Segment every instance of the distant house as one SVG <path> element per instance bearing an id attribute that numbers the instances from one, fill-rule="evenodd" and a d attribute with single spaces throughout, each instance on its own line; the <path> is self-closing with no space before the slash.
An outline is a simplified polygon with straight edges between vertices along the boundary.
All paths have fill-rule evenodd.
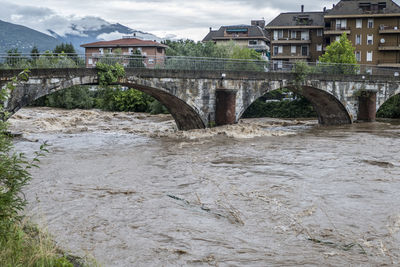
<path id="1" fill-rule="evenodd" d="M 119 51 L 121 55 L 125 57 L 132 56 L 136 55 L 137 51 L 140 51 L 143 58 L 143 62 L 146 67 L 154 67 L 158 63 L 163 60 L 167 46 L 163 44 L 153 41 L 147 40 L 143 40 L 133 37 L 123 37 L 122 39 L 107 41 L 102 41 L 91 43 L 83 44 L 80 46 L 85 48 L 86 67 L 94 67 L 97 61 L 103 57 L 108 56 L 116 55 L 115 52 Z M 123 64 L 126 65 L 130 62 L 126 59 Z"/>
<path id="2" fill-rule="evenodd" d="M 265 29 L 265 20 L 252 20 L 250 25 L 242 25 L 222 26 L 217 30 L 213 30 L 210 27 L 210 32 L 204 37 L 203 42 L 212 41 L 218 44 L 223 44 L 233 40 L 236 44 L 256 50 L 257 52 L 261 52 L 263 57 L 267 57 L 269 50 L 269 40 L 268 33 Z"/>
<path id="3" fill-rule="evenodd" d="M 301 12 L 292 12 L 282 13 L 272 20 L 266 27 L 267 31 L 269 31 L 271 38 L 271 58 L 274 62 L 276 68 L 282 68 L 283 62 L 304 61 L 316 62 L 323 53 L 324 37 L 323 38 L 324 28 L 324 16 L 325 12 L 304 12 L 304 7 L 302 4 L 301 8 Z"/>

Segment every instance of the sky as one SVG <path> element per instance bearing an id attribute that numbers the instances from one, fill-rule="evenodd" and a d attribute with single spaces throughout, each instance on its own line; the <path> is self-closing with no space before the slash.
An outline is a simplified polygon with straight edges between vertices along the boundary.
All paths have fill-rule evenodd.
<path id="1" fill-rule="evenodd" d="M 119 23 L 133 29 L 152 33 L 162 38 L 166 37 L 185 38 L 196 40 L 201 40 L 208 32 L 210 27 L 217 29 L 223 25 L 249 24 L 251 19 L 265 19 L 267 23 L 282 12 L 295 11 L 300 11 L 300 5 L 305 4 L 305 11 L 320 11 L 325 7 L 330 8 L 339 0 L 305 0 L 301 1 L 291 0 L 181 0 L 39 0 L 0 0 L 0 20 L 23 25 L 44 32 L 48 29 L 54 30 L 61 35 L 70 30 L 69 25 L 85 17 L 88 25 L 99 23 L 94 17 L 99 17 L 110 23 Z"/>

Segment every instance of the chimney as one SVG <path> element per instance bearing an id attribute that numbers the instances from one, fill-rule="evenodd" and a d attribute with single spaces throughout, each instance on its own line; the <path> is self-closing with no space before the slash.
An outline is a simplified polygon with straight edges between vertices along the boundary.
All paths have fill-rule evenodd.
<path id="1" fill-rule="evenodd" d="M 212 27 L 209 27 L 210 33 L 212 31 Z"/>
<path id="2" fill-rule="evenodd" d="M 133 36 L 136 37 L 136 33 L 134 33 Z"/>
<path id="3" fill-rule="evenodd" d="M 251 20 L 251 25 L 254 26 L 258 26 L 262 28 L 266 27 L 265 26 L 265 20 L 264 18 L 260 20 Z"/>
<path id="4" fill-rule="evenodd" d="M 301 5 L 301 11 L 303 14 L 304 10 L 304 5 Z"/>
<path id="5" fill-rule="evenodd" d="M 333 4 L 333 9 L 335 6 L 335 4 Z"/>
<path id="6" fill-rule="evenodd" d="M 324 7 L 323 10 L 323 12 L 326 12 L 326 7 Z"/>

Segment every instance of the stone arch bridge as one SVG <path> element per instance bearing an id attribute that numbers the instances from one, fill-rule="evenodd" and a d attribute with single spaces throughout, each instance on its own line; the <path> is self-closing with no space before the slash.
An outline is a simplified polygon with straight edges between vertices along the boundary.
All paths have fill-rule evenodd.
<path id="1" fill-rule="evenodd" d="M 313 105 L 318 115 L 319 123 L 327 125 L 338 124 L 348 124 L 358 120 L 367 121 L 374 120 L 377 109 L 387 100 L 400 92 L 400 78 L 395 76 L 371 75 L 334 75 L 318 74 L 308 75 L 302 82 L 295 84 L 295 73 L 263 72 L 196 71 L 147 69 L 126 69 L 126 76 L 117 83 L 120 85 L 137 89 L 154 97 L 167 107 L 174 118 L 179 129 L 184 130 L 199 128 L 204 128 L 214 122 L 220 125 L 234 123 L 238 121 L 246 109 L 257 99 L 267 92 L 281 88 L 287 88 L 306 97 Z M 97 69 L 79 68 L 73 69 L 33 69 L 29 76 L 29 80 L 19 83 L 12 92 L 8 100 L 4 103 L 5 109 L 11 115 L 40 97 L 76 85 L 98 85 Z M 0 70 L 0 87 L 21 71 L 15 70 Z"/>

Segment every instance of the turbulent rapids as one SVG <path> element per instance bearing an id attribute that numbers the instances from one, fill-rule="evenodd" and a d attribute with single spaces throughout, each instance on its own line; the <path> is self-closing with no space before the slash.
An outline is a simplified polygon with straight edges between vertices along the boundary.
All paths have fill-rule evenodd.
<path id="1" fill-rule="evenodd" d="M 20 136 L 15 139 L 16 149 L 30 155 L 44 140 L 50 144 L 48 156 L 41 161 L 39 169 L 33 170 L 33 179 L 25 194 L 30 202 L 29 213 L 37 222 L 48 227 L 60 247 L 79 255 L 91 254 L 104 266 L 174 266 L 178 265 L 247 266 L 286 266 L 313 265 L 336 266 L 359 265 L 368 266 L 385 265 L 392 266 L 400 264 L 400 193 L 400 122 L 391 121 L 330 127 L 318 126 L 315 120 L 246 119 L 235 125 L 200 130 L 178 131 L 172 118 L 168 115 L 105 112 L 96 110 L 66 110 L 46 108 L 27 108 L 19 111 L 10 120 L 10 130 Z"/>

